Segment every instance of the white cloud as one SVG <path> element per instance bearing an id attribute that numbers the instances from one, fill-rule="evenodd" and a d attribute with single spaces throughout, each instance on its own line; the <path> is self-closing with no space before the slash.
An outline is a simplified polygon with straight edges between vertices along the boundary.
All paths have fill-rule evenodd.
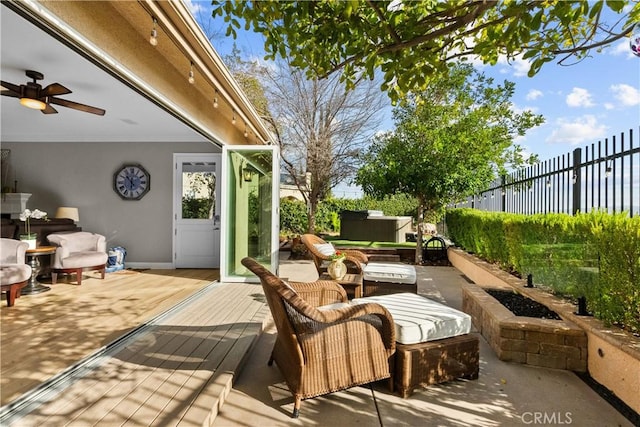
<path id="1" fill-rule="evenodd" d="M 535 100 L 543 96 L 543 92 L 539 90 L 535 89 L 530 89 L 526 96 L 526 100 Z"/>
<path id="2" fill-rule="evenodd" d="M 595 116 L 591 115 L 586 115 L 574 119 L 562 118 L 558 119 L 555 125 L 556 129 L 551 134 L 546 141 L 552 143 L 568 143 L 572 145 L 576 145 L 587 142 L 592 141 L 596 138 L 606 137 L 608 130 L 607 126 L 598 122 Z"/>
<path id="3" fill-rule="evenodd" d="M 518 114 L 521 114 L 527 111 L 529 111 L 533 113 L 538 113 L 540 109 L 536 106 L 522 106 L 522 107 L 514 103 L 512 103 L 512 111 L 513 111 Z"/>
<path id="4" fill-rule="evenodd" d="M 185 0 L 185 2 L 192 15 L 196 16 L 198 12 L 202 11 L 203 7 L 202 2 L 201 2 L 194 0 Z"/>
<path id="5" fill-rule="evenodd" d="M 623 106 L 631 106 L 640 105 L 640 92 L 638 89 L 626 84 L 618 84 L 616 85 L 611 85 L 610 90 L 613 94 L 614 98 Z"/>
<path id="6" fill-rule="evenodd" d="M 567 95 L 566 100 L 567 105 L 571 107 L 591 107 L 595 105 L 591 99 L 591 95 L 588 90 L 582 88 L 574 87 L 569 95 Z"/>
<path id="7" fill-rule="evenodd" d="M 630 46 L 629 39 L 624 37 L 622 40 L 612 46 L 608 46 L 604 52 L 614 56 L 624 56 L 624 59 L 638 59 L 633 53 Z"/>
<path id="8" fill-rule="evenodd" d="M 522 59 L 522 55 L 520 54 L 513 59 L 509 61 L 507 60 L 506 56 L 500 56 L 497 63 L 502 66 L 507 67 L 500 70 L 501 74 L 512 70 L 514 76 L 519 77 L 526 77 L 531 65 L 530 61 Z"/>

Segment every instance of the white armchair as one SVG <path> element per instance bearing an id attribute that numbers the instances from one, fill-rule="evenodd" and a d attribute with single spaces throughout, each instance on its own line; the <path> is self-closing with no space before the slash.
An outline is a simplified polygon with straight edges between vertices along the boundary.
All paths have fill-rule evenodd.
<path id="1" fill-rule="evenodd" d="M 98 234 L 87 232 L 72 232 L 70 233 L 49 234 L 48 238 L 49 242 L 57 247 L 51 267 L 52 284 L 56 284 L 58 273 L 64 273 L 69 274 L 76 273 L 78 285 L 81 285 L 83 271 L 101 271 L 101 279 L 104 279 L 106 264 L 108 257 L 106 250 L 106 240 L 104 236 Z"/>
<path id="2" fill-rule="evenodd" d="M 25 257 L 28 244 L 22 241 L 6 238 L 0 238 L 0 286 L 1 292 L 6 292 L 7 296 L 7 306 L 13 306 L 16 298 L 19 298 L 21 289 L 26 285 L 31 276 L 32 272 L 31 266 L 25 264 Z"/>

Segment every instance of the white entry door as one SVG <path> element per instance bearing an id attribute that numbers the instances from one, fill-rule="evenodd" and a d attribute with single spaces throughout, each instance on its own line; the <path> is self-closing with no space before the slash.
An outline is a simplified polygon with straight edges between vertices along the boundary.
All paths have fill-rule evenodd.
<path id="1" fill-rule="evenodd" d="M 174 263 L 176 268 L 220 268 L 220 164 L 221 158 L 220 154 L 208 154 L 190 153 L 186 154 L 174 154 Z"/>

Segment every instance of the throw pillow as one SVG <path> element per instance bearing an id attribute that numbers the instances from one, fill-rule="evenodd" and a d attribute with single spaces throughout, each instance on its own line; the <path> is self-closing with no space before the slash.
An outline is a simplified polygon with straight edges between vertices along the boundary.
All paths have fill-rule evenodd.
<path id="1" fill-rule="evenodd" d="M 314 244 L 314 246 L 318 252 L 319 252 L 324 256 L 330 256 L 334 255 L 336 251 L 334 247 L 331 243 L 326 243 L 324 244 Z"/>

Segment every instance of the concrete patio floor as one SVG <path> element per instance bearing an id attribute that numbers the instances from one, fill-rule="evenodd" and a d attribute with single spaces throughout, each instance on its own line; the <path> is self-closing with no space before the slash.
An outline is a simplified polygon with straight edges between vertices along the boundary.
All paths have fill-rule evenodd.
<path id="1" fill-rule="evenodd" d="M 275 339 L 275 330 L 272 323 L 261 336 L 214 422 L 213 426 L 274 426 L 297 425 L 340 426 L 363 425 L 370 426 L 514 426 L 525 425 L 632 426 L 630 422 L 572 372 L 534 367 L 500 361 L 480 335 L 480 375 L 477 381 L 455 381 L 418 390 L 407 400 L 389 392 L 386 382 L 354 388 L 344 391 L 303 401 L 299 419 L 292 419 L 293 399 L 276 365 L 268 368 L 267 361 Z M 452 267 L 419 267 L 418 272 L 418 292 L 422 295 L 459 309 L 461 305 L 460 285 L 466 282 L 460 271 Z M 305 261 L 290 261 L 285 258 L 281 261 L 280 275 L 298 281 L 312 281 L 318 278 L 312 263 Z"/>

